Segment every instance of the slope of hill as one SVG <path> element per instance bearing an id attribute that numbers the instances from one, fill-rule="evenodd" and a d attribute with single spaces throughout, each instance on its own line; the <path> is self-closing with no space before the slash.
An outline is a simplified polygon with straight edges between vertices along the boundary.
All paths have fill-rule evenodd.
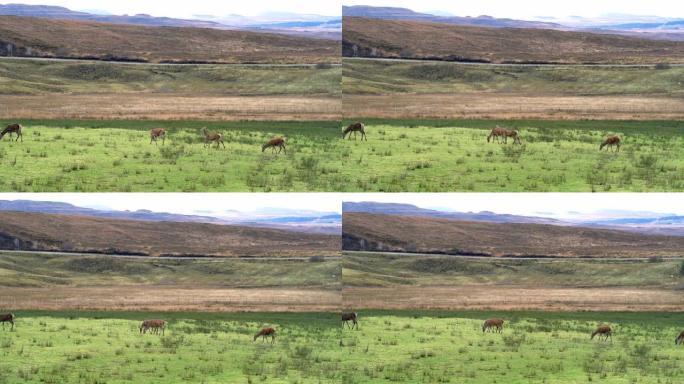
<path id="1" fill-rule="evenodd" d="M 66 20 L 57 20 L 9 16 L 0 16 L 0 56 L 52 57 L 65 58 L 85 58 L 107 60 L 157 62 L 261 63 L 340 63 L 340 47 L 338 41 L 243 31 L 233 31 L 204 28 L 168 27 L 153 27 Z"/>
<path id="2" fill-rule="evenodd" d="M 343 55 L 347 57 L 360 57 L 426 59 L 502 63 L 604 63 L 621 64 L 684 63 L 684 43 L 672 41 L 657 41 L 616 35 L 561 31 L 548 29 L 498 28 L 452 25 L 442 23 L 396 20 L 387 20 L 353 17 L 344 17 Z"/>
<path id="3" fill-rule="evenodd" d="M 0 248 L 12 250 L 35 250 L 159 256 L 164 255 L 191 256 L 219 256 L 232 257 L 247 256 L 294 257 L 324 255 L 337 255 L 339 251 L 339 236 L 303 233 L 271 229 L 232 225 L 219 225 L 202 223 L 154 222 L 22 212 L 0 212 Z"/>
<path id="4" fill-rule="evenodd" d="M 684 248 L 684 237 L 650 235 L 607 229 L 538 224 L 461 221 L 427 217 L 357 213 L 343 213 L 343 250 L 370 251 L 432 253 L 479 256 L 542 257 L 650 257 L 654 256 L 669 257 L 681 256 Z"/>

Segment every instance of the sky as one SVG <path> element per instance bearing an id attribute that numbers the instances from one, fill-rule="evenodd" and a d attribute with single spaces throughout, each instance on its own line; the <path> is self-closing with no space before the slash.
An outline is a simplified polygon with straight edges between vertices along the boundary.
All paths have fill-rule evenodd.
<path id="1" fill-rule="evenodd" d="M 98 209 L 123 210 L 133 210 L 145 209 L 157 212 L 225 217 L 242 216 L 237 212 L 248 213 L 274 213 L 291 214 L 313 212 L 330 212 L 341 213 L 341 195 L 337 193 L 185 193 L 0 193 L 0 200 L 25 200 L 66 202 L 77 206 Z"/>
<path id="2" fill-rule="evenodd" d="M 182 1 L 156 0 L 118 0 L 114 1 L 108 0 L 14 0 L 10 2 L 37 5 L 51 5 L 62 6 L 74 10 L 103 10 L 115 15 L 144 13 L 156 16 L 163 16 L 181 18 L 190 18 L 194 15 L 226 16 L 232 14 L 251 16 L 259 15 L 268 12 L 285 12 L 305 14 L 316 14 L 330 16 L 341 16 L 341 0 L 265 0 L 249 1 L 227 0 L 204 0 Z"/>
<path id="3" fill-rule="evenodd" d="M 565 18 L 573 15 L 592 17 L 613 13 L 640 15 L 652 15 L 666 17 L 684 17 L 684 1 L 664 0 L 582 0 L 564 1 L 542 0 L 476 0 L 419 0 L 343 0 L 343 5 L 363 5 L 401 7 L 427 13 L 444 12 L 458 16 L 474 16 L 485 15 L 521 19 L 535 19 L 540 16 L 550 16 L 558 18 Z"/>
<path id="4" fill-rule="evenodd" d="M 596 218 L 642 217 L 652 217 L 654 213 L 659 215 L 666 214 L 684 215 L 684 193 L 601 193 L 597 194 L 585 193 L 402 193 L 398 194 L 392 193 L 378 194 L 369 193 L 365 194 L 345 194 L 344 200 L 350 202 L 368 201 L 411 204 L 422 208 L 463 212 L 472 212 L 489 211 L 501 214 L 509 214 L 546 217 L 573 220 L 584 220 Z"/>

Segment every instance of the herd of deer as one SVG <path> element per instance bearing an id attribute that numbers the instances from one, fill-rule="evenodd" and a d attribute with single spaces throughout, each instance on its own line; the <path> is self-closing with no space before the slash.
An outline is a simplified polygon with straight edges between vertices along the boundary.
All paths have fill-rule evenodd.
<path id="1" fill-rule="evenodd" d="M 151 319 L 142 321 L 139 327 L 139 333 L 144 334 L 149 331 L 152 334 L 159 334 L 163 335 L 167 325 L 166 320 L 156 319 Z M 486 319 L 482 326 L 482 332 L 492 332 L 503 333 L 504 320 L 499 318 Z M 611 326 L 607 325 L 601 325 L 592 332 L 590 339 L 594 340 L 594 336 L 598 336 L 599 340 L 603 337 L 605 342 L 610 338 L 611 342 L 613 330 Z M 355 312 L 341 314 L 342 327 L 346 326 L 350 329 L 358 328 L 358 314 Z M 254 335 L 253 341 L 256 341 L 260 336 L 264 342 L 269 336 L 271 339 L 271 343 L 275 343 L 276 331 L 273 327 L 264 327 L 259 332 Z M 10 323 L 13 331 L 16 317 L 13 313 L 0 314 L 0 322 L 5 330 L 5 323 Z M 682 330 L 675 339 L 675 345 L 684 345 L 684 330 Z"/>
<path id="2" fill-rule="evenodd" d="M 504 128 L 497 125 L 492 129 L 487 137 L 487 142 L 494 142 L 494 138 L 499 143 L 506 144 L 509 137 L 513 139 L 513 143 L 522 144 L 520 135 L 518 130 Z M 361 140 L 367 140 L 364 123 L 359 122 L 355 122 L 343 129 L 343 138 L 351 139 L 353 133 L 355 141 L 357 137 L 357 133 L 361 133 Z M 222 134 L 217 132 L 210 132 L 205 127 L 201 130 L 204 136 L 204 147 L 210 147 L 212 143 L 216 143 L 216 150 L 221 146 L 225 147 Z M 277 148 L 277 153 L 284 152 L 286 154 L 285 137 L 274 137 L 262 146 L 262 152 L 271 147 L 273 153 Z M 11 141 L 13 133 L 17 135 L 15 141 L 21 139 L 23 143 L 22 127 L 19 123 L 15 123 L 9 125 L 0 132 L 0 140 L 9 133 Z M 607 150 L 614 148 L 619 152 L 621 141 L 620 137 L 612 135 L 606 138 L 600 145 L 599 149 L 602 150 L 605 146 Z M 165 128 L 155 128 L 150 131 L 150 144 L 154 143 L 157 144 L 160 138 L 163 146 L 168 132 Z"/>

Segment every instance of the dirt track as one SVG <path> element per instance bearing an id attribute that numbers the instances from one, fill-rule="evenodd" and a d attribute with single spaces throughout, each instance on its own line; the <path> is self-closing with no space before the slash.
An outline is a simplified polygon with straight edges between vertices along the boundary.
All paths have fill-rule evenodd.
<path id="1" fill-rule="evenodd" d="M 343 109 L 345 118 L 359 117 L 370 118 L 428 118 L 535 119 L 580 120 L 585 119 L 634 120 L 675 120 L 684 118 L 684 100 L 674 98 L 655 96 L 576 96 L 507 94 L 501 93 L 460 93 L 456 94 L 411 94 L 367 95 L 347 94 L 343 95 Z"/>
<path id="2" fill-rule="evenodd" d="M 399 286 L 387 288 L 369 287 L 343 287 L 343 302 L 345 308 L 402 309 L 496 310 L 602 311 L 684 311 L 684 294 L 676 291 L 644 288 L 570 288 L 507 286 L 455 286 L 451 287 L 437 286 Z"/>
<path id="3" fill-rule="evenodd" d="M 15 310 L 120 310 L 151 311 L 192 311 L 221 312 L 296 312 L 319 311 L 338 311 L 341 301 L 340 291 L 322 289 L 314 287 L 290 288 L 281 289 L 277 288 L 196 288 L 177 286 L 155 286 L 145 285 L 139 286 L 56 287 L 44 288 L 3 287 L 0 299 L 0 308 L 11 308 Z"/>

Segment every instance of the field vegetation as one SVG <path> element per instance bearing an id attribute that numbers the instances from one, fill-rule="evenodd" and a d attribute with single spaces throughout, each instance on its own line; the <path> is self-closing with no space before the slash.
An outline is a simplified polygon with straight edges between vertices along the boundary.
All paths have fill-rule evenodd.
<path id="1" fill-rule="evenodd" d="M 585 383 L 596 382 L 612 384 L 633 383 L 678 383 L 684 372 L 679 350 L 672 342 L 679 332 L 684 318 L 682 313 L 636 313 L 584 312 L 561 313 L 547 312 L 506 312 L 488 311 L 472 312 L 436 311 L 388 311 L 368 310 L 359 312 L 359 331 L 344 330 L 342 336 L 342 348 L 346 355 L 343 383 L 386 383 L 401 382 L 462 383 L 466 384 L 487 383 L 525 384 L 538 383 Z M 614 327 L 613 341 L 590 340 L 590 334 L 599 324 L 609 323 Z M 503 334 L 483 333 L 481 328 L 484 319 L 497 317 L 505 319 Z"/>
<path id="2" fill-rule="evenodd" d="M 91 383 L 180 383 L 330 383 L 339 382 L 341 364 L 345 356 L 339 352 L 339 322 L 336 315 L 328 313 L 204 313 L 135 312 L 23 311 L 17 313 L 17 323 L 14 331 L 0 331 L 0 343 L 2 347 L 0 366 L 0 381 L 7 383 L 61 383 L 68 382 Z M 169 323 L 164 336 L 150 334 L 140 335 L 138 328 L 142 319 L 163 318 Z M 274 327 L 277 332 L 276 343 L 253 341 L 253 335 L 265 326 Z"/>

